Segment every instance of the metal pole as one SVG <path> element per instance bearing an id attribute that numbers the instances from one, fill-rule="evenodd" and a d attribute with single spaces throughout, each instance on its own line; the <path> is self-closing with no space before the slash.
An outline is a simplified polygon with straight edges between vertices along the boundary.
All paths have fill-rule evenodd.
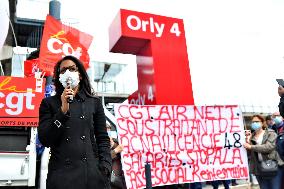
<path id="1" fill-rule="evenodd" d="M 61 3 L 57 0 L 51 0 L 49 3 L 49 15 L 53 16 L 55 19 L 60 20 L 60 15 Z M 46 79 L 46 86 L 48 86 L 52 84 L 52 81 L 53 77 L 51 76 L 47 76 Z"/>
<path id="2" fill-rule="evenodd" d="M 60 15 L 61 3 L 57 0 L 51 0 L 49 3 L 49 15 L 53 16 L 55 19 L 60 20 Z"/>
<path id="3" fill-rule="evenodd" d="M 145 171 L 146 185 L 146 189 L 152 189 L 151 173 L 151 164 L 148 163 L 150 162 L 146 162 L 145 167 Z"/>

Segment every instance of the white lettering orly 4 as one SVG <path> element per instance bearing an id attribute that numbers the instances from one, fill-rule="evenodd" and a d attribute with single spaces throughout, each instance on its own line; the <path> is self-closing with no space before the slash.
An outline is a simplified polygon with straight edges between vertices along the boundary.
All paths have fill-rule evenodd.
<path id="1" fill-rule="evenodd" d="M 148 30 L 152 33 L 154 33 L 156 37 L 161 37 L 163 33 L 165 25 L 166 24 L 159 24 L 157 21 L 156 23 L 152 17 L 149 18 L 149 20 L 142 20 L 137 16 L 133 15 L 129 15 L 127 18 L 126 22 L 128 27 L 133 30 L 142 30 L 143 32 L 147 32 Z"/>

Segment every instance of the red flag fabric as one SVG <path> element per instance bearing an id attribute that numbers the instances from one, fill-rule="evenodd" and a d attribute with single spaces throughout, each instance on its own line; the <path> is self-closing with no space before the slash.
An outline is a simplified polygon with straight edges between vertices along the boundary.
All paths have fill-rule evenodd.
<path id="1" fill-rule="evenodd" d="M 56 63 L 59 60 L 63 57 L 68 55 L 72 55 L 76 57 L 82 61 L 86 70 L 89 66 L 89 58 L 88 49 L 92 41 L 93 37 L 86 33 L 80 31 L 72 27 L 63 24 L 51 16 L 47 15 L 42 38 L 40 50 L 40 54 L 39 59 L 40 59 L 40 63 L 39 67 L 45 72 L 50 72 L 53 76 L 53 70 Z"/>
<path id="2" fill-rule="evenodd" d="M 25 77 L 34 77 L 35 73 L 39 68 L 39 59 L 37 58 L 38 59 L 26 60 L 24 62 L 24 73 Z"/>

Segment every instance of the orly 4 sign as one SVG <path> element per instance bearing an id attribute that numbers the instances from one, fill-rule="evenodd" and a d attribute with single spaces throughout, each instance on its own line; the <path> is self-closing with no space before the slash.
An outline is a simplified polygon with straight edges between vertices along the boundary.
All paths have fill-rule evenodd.
<path id="1" fill-rule="evenodd" d="M 137 55 L 138 90 L 129 97 L 129 102 L 133 104 L 174 104 L 193 105 L 194 103 L 191 79 L 187 51 L 183 21 L 179 19 L 128 10 L 121 10 L 110 27 L 109 33 L 110 37 L 110 52 L 132 54 Z"/>
<path id="2" fill-rule="evenodd" d="M 44 87 L 43 78 L 38 79 L 34 78 L 26 78 L 8 77 L 0 76 L 0 126 L 38 126 L 38 111 L 41 100 L 44 95 L 43 85 Z"/>

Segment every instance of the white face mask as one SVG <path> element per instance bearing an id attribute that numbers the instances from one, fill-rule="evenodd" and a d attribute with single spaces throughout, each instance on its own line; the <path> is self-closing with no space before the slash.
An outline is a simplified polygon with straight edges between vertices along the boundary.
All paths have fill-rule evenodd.
<path id="1" fill-rule="evenodd" d="M 75 72 L 71 72 L 67 69 L 64 74 L 60 74 L 59 76 L 59 80 L 63 86 L 65 88 L 66 88 L 68 84 L 67 83 L 69 80 L 72 89 L 78 86 L 79 82 L 80 82 L 79 75 L 78 71 Z"/>

